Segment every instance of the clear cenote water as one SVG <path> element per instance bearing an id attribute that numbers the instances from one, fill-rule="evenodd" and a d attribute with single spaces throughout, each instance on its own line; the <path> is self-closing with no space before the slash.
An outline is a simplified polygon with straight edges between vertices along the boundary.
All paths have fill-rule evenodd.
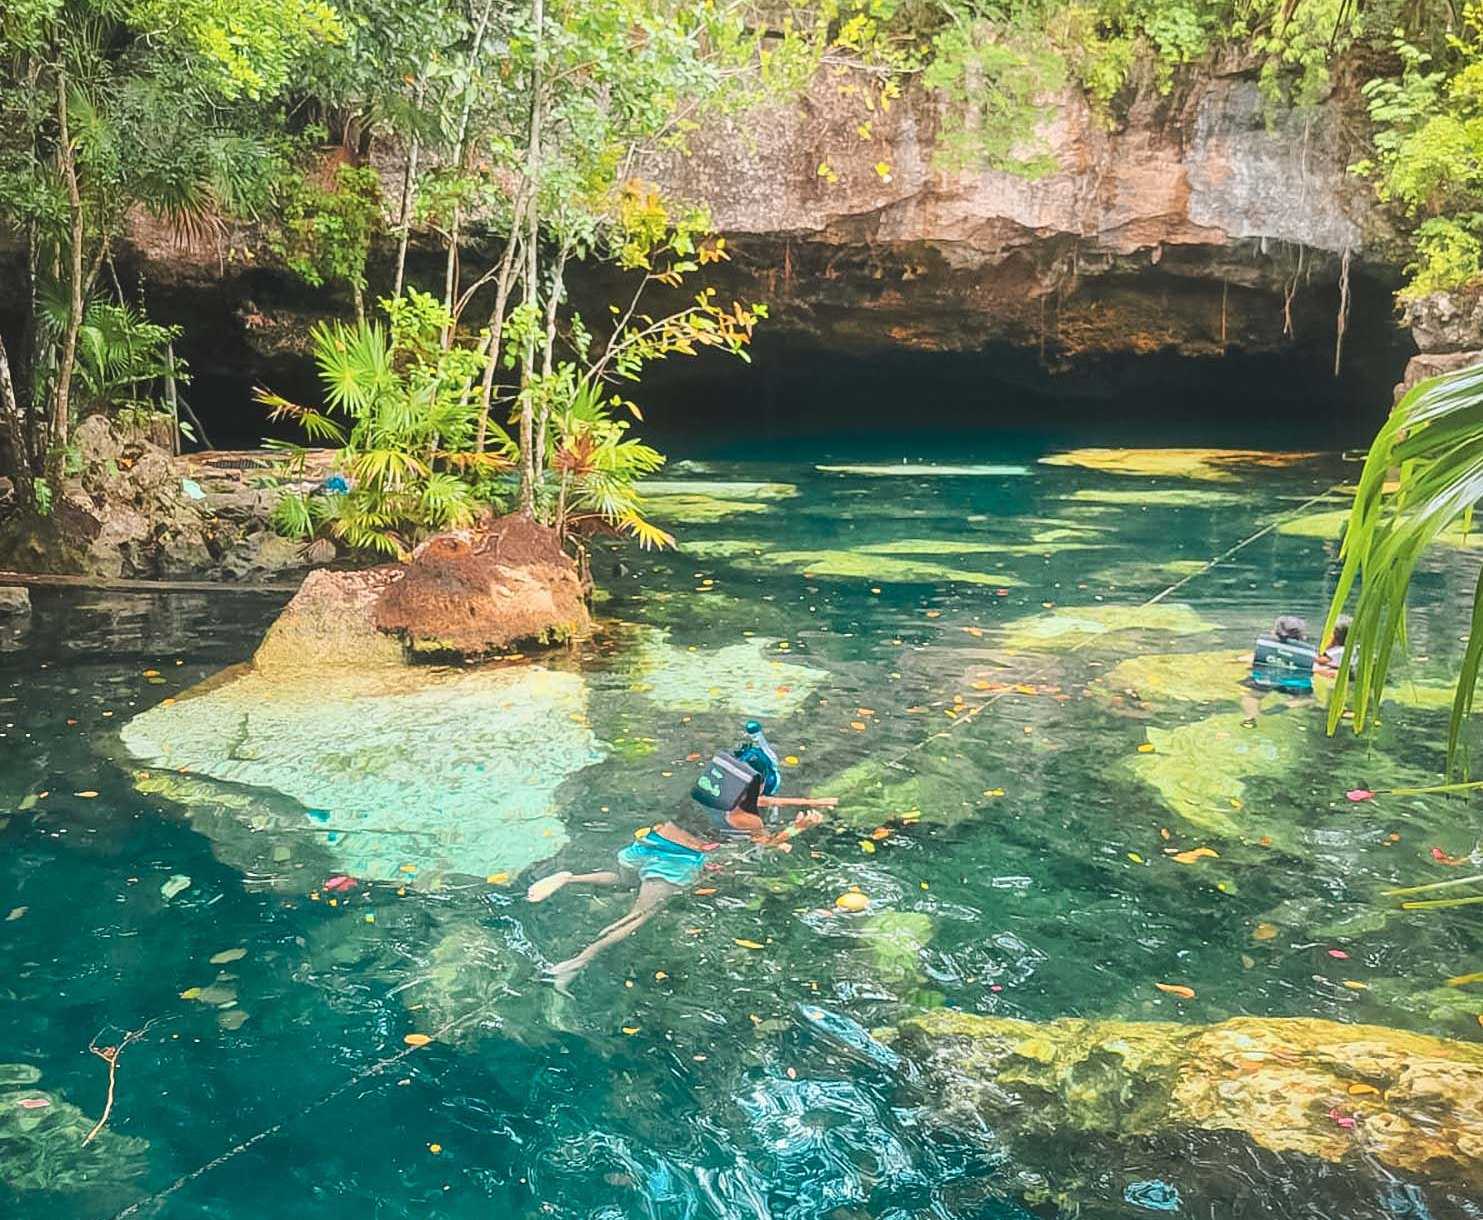
<path id="1" fill-rule="evenodd" d="M 567 843 L 521 876 L 452 875 L 428 889 L 410 868 L 331 904 L 313 866 L 287 877 L 241 866 L 244 846 L 299 863 L 324 833 L 307 812 L 295 838 L 275 822 L 253 831 L 254 803 L 283 799 L 248 790 L 231 832 L 180 803 L 138 791 L 118 731 L 129 718 L 251 654 L 283 597 L 36 593 L 34 616 L 0 644 L 0 931 L 1 1061 L 35 1066 L 50 1095 L 98 1116 L 108 1067 L 87 1049 L 149 1026 L 121 1055 L 109 1143 L 76 1175 L 13 1143 L 0 1216 L 101 1220 L 165 1190 L 137 1213 L 181 1220 L 322 1217 L 787 1217 L 1022 1217 L 1025 1188 L 1055 1182 L 1095 1215 L 1140 1215 L 1122 1196 L 1128 1181 L 1156 1177 L 1178 1185 L 1190 1215 L 1309 1215 L 1382 1216 L 1394 1183 L 1381 1171 L 1220 1162 L 1194 1141 L 1088 1152 L 1073 1133 L 1041 1161 L 930 1122 L 933 1099 L 799 1014 L 804 1002 L 874 1029 L 916 1006 L 942 1005 L 1033 1020 L 1075 1016 L 1208 1022 L 1234 1015 L 1320 1016 L 1476 1039 L 1475 1002 L 1440 981 L 1481 966 L 1475 909 L 1402 914 L 1378 890 L 1451 876 L 1432 851 L 1465 857 L 1476 845 L 1467 805 L 1432 797 L 1349 803 L 1345 790 L 1433 780 L 1440 766 L 1445 712 L 1397 704 L 1374 739 L 1326 738 L 1314 707 L 1266 707 L 1257 731 L 1273 758 L 1251 771 L 1232 688 L 1217 677 L 1185 700 L 1115 666 L 1131 657 L 1242 650 L 1278 611 L 1320 620 L 1334 576 L 1332 541 L 1274 530 L 1203 574 L 1199 566 L 1356 471 L 1328 458 L 1218 483 L 1039 465 L 1033 447 L 981 448 L 905 476 L 817 450 L 774 462 L 683 466 L 658 499 L 684 549 L 599 555 L 601 633 L 551 664 L 580 677 L 599 760 L 563 778 L 553 800 Z M 785 856 L 733 859 L 581 976 L 566 1002 L 538 977 L 626 909 L 625 894 L 565 892 L 539 908 L 523 902 L 524 884 L 555 867 L 599 867 L 687 791 L 699 756 L 731 743 L 750 708 L 760 707 L 794 793 L 852 778 L 840 815 Z M 1409 676 L 1423 687 L 1449 673 L 1472 564 L 1445 552 L 1420 577 Z M 1054 614 L 1138 605 L 1187 576 L 1168 599 L 1184 634 L 1135 627 L 1077 640 L 1047 633 Z M 476 1014 L 453 1035 L 374 1072 L 438 1006 Z M 1180 771 L 1172 730 L 1216 718 Z M 855 885 L 873 900 L 865 914 L 836 912 L 833 899 Z M 305 754 L 351 744 L 318 740 L 312 722 L 302 733 Z M 1168 853 L 1202 846 L 1219 853 L 1183 866 Z M 262 1132 L 269 1134 L 196 1177 L 196 1170 Z M 1196 991 L 1185 1001 L 1154 988 L 1170 979 Z M 214 1004 L 180 993 L 215 986 Z"/>

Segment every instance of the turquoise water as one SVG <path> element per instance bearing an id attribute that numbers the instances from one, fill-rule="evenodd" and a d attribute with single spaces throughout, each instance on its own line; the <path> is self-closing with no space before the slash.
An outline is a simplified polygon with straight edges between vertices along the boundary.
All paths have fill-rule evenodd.
<path id="1" fill-rule="evenodd" d="M 551 665 L 580 679 L 598 760 L 559 777 L 552 858 L 505 878 L 499 857 L 432 872 L 414 838 L 400 867 L 329 904 L 332 849 L 313 814 L 288 833 L 280 793 L 239 788 L 233 817 L 141 790 L 118 732 L 127 720 L 250 654 L 282 598 L 36 594 L 33 620 L 0 638 L 0 920 L 5 1061 L 33 1065 L 54 1107 L 100 1113 L 109 1070 L 88 1048 L 145 1029 L 121 1054 L 110 1126 L 88 1152 L 27 1141 L 4 1143 L 0 1215 L 86 1220 L 129 1214 L 225 1220 L 352 1214 L 374 1217 L 1014 1217 L 1046 1182 L 1093 1215 L 1144 1215 L 1123 1198 L 1128 1183 L 1156 1177 L 1178 1186 L 1188 1215 L 1396 1215 L 1393 1180 L 1363 1162 L 1336 1168 L 1246 1154 L 1238 1165 L 1205 1139 L 1166 1137 L 1097 1146 L 1070 1132 L 1018 1147 L 933 1122 L 932 1098 L 861 1043 L 801 1016 L 801 1003 L 873 1029 L 916 1007 L 942 1005 L 1033 1020 L 1075 1016 L 1203 1022 L 1244 1014 L 1368 1022 L 1476 1040 L 1483 1001 L 1442 980 L 1483 967 L 1474 911 L 1398 912 L 1378 891 L 1458 875 L 1433 854 L 1466 857 L 1477 839 L 1468 806 L 1434 797 L 1346 801 L 1345 790 L 1427 781 L 1440 769 L 1443 711 L 1395 704 L 1374 739 L 1326 738 L 1314 707 L 1269 706 L 1249 731 L 1218 667 L 1184 700 L 1114 667 L 1131 657 L 1239 651 L 1279 611 L 1320 619 L 1334 575 L 1332 542 L 1272 529 L 1208 572 L 1199 567 L 1276 520 L 1340 506 L 1315 498 L 1356 470 L 1330 458 L 1216 482 L 1040 465 L 1026 446 L 961 450 L 903 476 L 895 452 L 794 454 L 787 462 L 684 465 L 655 498 L 686 550 L 656 555 L 617 550 L 598 556 L 600 634 Z M 763 710 L 791 790 L 839 789 L 841 813 L 784 855 L 735 857 L 577 979 L 568 1002 L 539 980 L 541 965 L 568 956 L 626 908 L 623 894 L 567 892 L 532 908 L 522 887 L 554 867 L 598 867 L 685 794 L 700 755 L 731 742 L 749 709 Z M 1413 695 L 1447 674 L 1476 561 L 1444 552 L 1420 578 L 1408 678 Z M 1182 580 L 1146 625 L 1117 630 L 1105 607 L 1137 607 Z M 1420 1181 L 1433 1215 L 1468 1214 L 1468 1203 Z M 833 899 L 855 885 L 872 900 L 865 914 L 837 912 Z M 320 738 L 304 725 L 304 759 L 348 744 Z M 405 1034 L 455 1025 L 413 1054 Z M 1158 981 L 1193 988 L 1189 1001 L 1156 989 Z M 1182 865 L 1171 852 L 1215 851 Z"/>

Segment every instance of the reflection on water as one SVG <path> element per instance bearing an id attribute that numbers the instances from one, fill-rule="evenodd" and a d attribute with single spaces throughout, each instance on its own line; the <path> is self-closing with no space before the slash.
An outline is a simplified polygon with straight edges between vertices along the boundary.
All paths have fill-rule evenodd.
<path id="1" fill-rule="evenodd" d="M 130 719 L 251 653 L 277 599 L 38 594 L 29 626 L 9 629 L 0 658 L 0 935 L 9 1068 L 1 1068 L 0 1213 L 74 1220 L 110 1217 L 269 1127 L 277 1130 L 138 1214 L 235 1220 L 320 1215 L 335 1207 L 392 1217 L 1007 1217 L 1079 1207 L 1082 1215 L 1138 1216 L 1179 1200 L 1180 1214 L 1422 1217 L 1479 1214 L 1453 1185 L 1395 1174 L 1358 1153 L 1337 1166 L 1268 1154 L 1214 1132 L 1151 1132 L 1092 1142 L 1055 1129 L 1011 1136 L 967 1112 L 942 1118 L 931 1091 L 867 1031 L 937 1005 L 1040 1022 L 1066 1016 L 1206 1023 L 1237 1016 L 1323 1016 L 1476 1040 L 1483 997 L 1448 980 L 1483 968 L 1471 908 L 1403 913 L 1380 890 L 1458 877 L 1477 839 L 1466 805 L 1437 798 L 1344 799 L 1436 776 L 1444 713 L 1424 692 L 1446 678 L 1464 626 L 1454 618 L 1473 568 L 1465 552 L 1444 551 L 1420 577 L 1409 674 L 1374 741 L 1325 738 L 1318 708 L 1271 701 L 1254 731 L 1240 726 L 1231 661 L 1279 611 L 1320 619 L 1334 574 L 1327 528 L 1272 531 L 1205 573 L 1203 562 L 1306 503 L 1349 472 L 1324 460 L 1210 484 L 1037 464 L 1023 453 L 967 452 L 903 478 L 891 461 L 718 464 L 674 474 L 652 497 L 684 543 L 680 552 L 599 557 L 601 634 L 551 665 L 584 695 L 562 714 L 582 740 L 526 789 L 501 752 L 499 707 L 476 699 L 467 729 L 442 706 L 435 727 L 401 717 L 421 778 L 378 779 L 390 718 L 360 734 L 355 706 L 282 705 L 198 775 L 158 749 L 132 759 L 119 734 Z M 790 789 L 839 792 L 840 814 L 785 856 L 740 853 L 578 979 L 570 1000 L 539 982 L 540 965 L 569 956 L 627 908 L 623 892 L 569 890 L 537 908 L 521 900 L 524 883 L 554 867 L 597 868 L 686 794 L 698 757 L 733 741 L 747 713 L 764 714 Z M 31 1133 L 102 1107 L 107 1067 L 85 1048 L 157 1021 L 119 1057 L 117 1105 L 83 1177 Z M 437 776 L 472 753 L 489 754 L 490 792 L 460 771 L 456 800 Z M 45 1090 L 53 1106 L 21 1109 L 16 1089 Z M 412 1053 L 404 1035 L 447 1029 L 446 1036 Z M 856 913 L 834 903 L 854 887 L 870 901 Z M 1189 581 L 1150 611 L 1136 609 L 1179 580 Z"/>

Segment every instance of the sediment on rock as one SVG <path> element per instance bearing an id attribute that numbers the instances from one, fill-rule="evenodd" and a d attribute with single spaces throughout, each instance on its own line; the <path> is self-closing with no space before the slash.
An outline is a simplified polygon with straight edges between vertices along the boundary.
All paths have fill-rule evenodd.
<path id="1" fill-rule="evenodd" d="M 408 564 L 388 583 L 376 603 L 372 617 L 377 630 L 399 636 L 414 653 L 452 653 L 469 657 L 481 656 L 523 641 L 554 642 L 588 630 L 590 623 L 577 565 L 564 551 L 554 530 L 514 513 L 493 522 L 486 530 L 454 532 L 433 537 L 417 548 Z"/>

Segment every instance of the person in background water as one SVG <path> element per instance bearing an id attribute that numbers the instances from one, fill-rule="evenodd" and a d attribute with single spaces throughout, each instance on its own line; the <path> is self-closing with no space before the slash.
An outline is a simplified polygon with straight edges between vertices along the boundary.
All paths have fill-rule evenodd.
<path id="1" fill-rule="evenodd" d="M 1243 681 L 1242 707 L 1245 717 L 1242 726 L 1251 728 L 1256 726 L 1261 697 L 1275 691 L 1298 697 L 1311 696 L 1313 692 L 1313 670 L 1319 658 L 1319 650 L 1307 640 L 1307 625 L 1301 617 L 1283 614 L 1275 620 L 1272 630 L 1258 638 L 1252 655 L 1250 675 Z"/>
<path id="2" fill-rule="evenodd" d="M 548 968 L 548 974 L 563 993 L 572 979 L 602 951 L 632 935 L 672 897 L 695 884 L 703 874 L 708 855 L 724 845 L 746 842 L 788 850 L 787 839 L 823 819 L 817 808 L 804 809 L 790 826 L 772 832 L 761 815 L 761 809 L 788 806 L 830 806 L 835 801 L 780 798 L 773 795 L 781 783 L 777 758 L 756 720 L 746 723 L 746 740 L 732 752 L 715 755 L 690 792 L 695 805 L 685 807 L 668 820 L 639 832 L 636 841 L 617 853 L 618 869 L 581 873 L 562 871 L 536 881 L 527 890 L 527 901 L 540 903 L 568 885 L 638 886 L 638 895 L 627 913 L 600 931 L 598 938 L 577 954 Z"/>
<path id="3" fill-rule="evenodd" d="M 1321 655 L 1316 663 L 1316 668 L 1331 675 L 1336 674 L 1341 666 L 1348 633 L 1353 620 L 1347 615 L 1342 615 L 1336 620 L 1328 646 Z"/>

